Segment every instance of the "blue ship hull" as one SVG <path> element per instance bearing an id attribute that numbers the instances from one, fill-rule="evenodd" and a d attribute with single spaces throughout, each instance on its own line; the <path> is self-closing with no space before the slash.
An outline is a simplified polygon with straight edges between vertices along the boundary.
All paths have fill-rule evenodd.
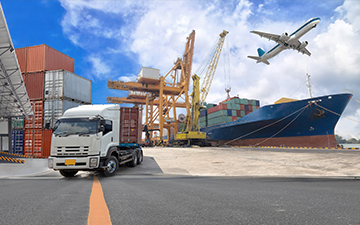
<path id="1" fill-rule="evenodd" d="M 208 140 L 215 144 L 221 144 L 241 146 L 253 145 L 254 146 L 275 146 L 298 147 L 336 147 L 338 144 L 335 139 L 334 134 L 334 128 L 344 110 L 353 94 L 337 94 L 318 97 L 285 103 L 269 105 L 261 107 L 253 112 L 235 121 L 207 127 L 200 129 L 207 133 Z"/>

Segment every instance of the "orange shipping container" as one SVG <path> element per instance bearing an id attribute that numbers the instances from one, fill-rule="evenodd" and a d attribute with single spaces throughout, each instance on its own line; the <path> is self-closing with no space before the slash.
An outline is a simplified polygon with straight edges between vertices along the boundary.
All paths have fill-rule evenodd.
<path id="1" fill-rule="evenodd" d="M 43 122 L 43 101 L 39 100 L 41 101 L 32 101 L 30 102 L 33 109 L 34 115 L 33 117 L 29 117 L 28 119 L 25 119 L 25 123 L 24 125 L 25 129 L 38 129 L 42 128 Z"/>
<path id="2" fill-rule="evenodd" d="M 37 72 L 35 73 L 28 73 L 24 75 L 23 76 L 24 81 L 27 92 L 30 99 L 31 100 L 43 100 L 44 98 L 44 87 L 45 73 L 43 72 Z"/>
<path id="3" fill-rule="evenodd" d="M 34 46 L 16 49 L 16 53 L 20 67 L 22 73 L 36 72 L 54 70 L 64 69 L 73 73 L 74 73 L 74 59 L 48 46 L 44 44 L 42 45 Z"/>
<path id="4" fill-rule="evenodd" d="M 48 158 L 50 155 L 51 142 L 52 136 L 52 130 L 50 129 L 48 130 L 43 130 L 42 139 L 42 157 Z"/>
<path id="5" fill-rule="evenodd" d="M 32 129 L 26 129 L 24 133 L 24 155 L 29 156 L 31 156 L 37 158 L 41 158 L 48 157 L 50 153 L 51 138 L 52 134 L 52 130 Z"/>

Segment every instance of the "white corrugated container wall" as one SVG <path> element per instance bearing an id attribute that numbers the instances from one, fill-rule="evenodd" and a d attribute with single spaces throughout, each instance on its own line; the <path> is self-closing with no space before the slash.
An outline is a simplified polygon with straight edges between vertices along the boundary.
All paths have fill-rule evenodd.
<path id="1" fill-rule="evenodd" d="M 51 126 L 49 127 L 54 127 L 54 126 L 56 122 L 62 115 L 66 110 L 83 104 L 79 103 L 81 102 L 76 102 L 67 100 L 55 99 L 46 99 L 44 103 L 44 116 L 43 114 L 44 122 L 44 127 L 48 126 L 47 123 Z"/>
<path id="2" fill-rule="evenodd" d="M 159 80 L 160 72 L 160 70 L 158 69 L 146 67 L 142 67 L 138 75 L 138 79 L 141 78 L 146 78 Z"/>
<path id="3" fill-rule="evenodd" d="M 45 73 L 45 77 L 44 92 L 45 100 L 48 99 L 72 99 L 76 101 L 87 103 L 91 103 L 91 81 L 82 77 L 65 70 L 56 70 L 52 71 L 48 71 Z"/>

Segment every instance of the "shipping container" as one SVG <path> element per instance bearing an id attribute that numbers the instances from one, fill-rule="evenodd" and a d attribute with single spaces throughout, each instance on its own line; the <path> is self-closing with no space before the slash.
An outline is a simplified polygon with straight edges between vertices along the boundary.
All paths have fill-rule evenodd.
<path id="1" fill-rule="evenodd" d="M 245 105 L 243 104 L 240 105 L 240 110 L 246 111 L 245 110 Z"/>
<path id="2" fill-rule="evenodd" d="M 12 129 L 23 129 L 24 127 L 24 119 L 25 121 L 24 117 L 16 117 L 12 118 Z"/>
<path id="3" fill-rule="evenodd" d="M 241 117 L 241 113 L 240 110 L 236 110 L 236 115 L 237 117 Z"/>
<path id="4" fill-rule="evenodd" d="M 44 44 L 42 45 L 34 46 L 16 49 L 16 53 L 20 67 L 22 73 L 41 72 L 52 70 L 64 69 L 71 72 L 74 72 L 74 59 L 48 46 Z"/>
<path id="5" fill-rule="evenodd" d="M 17 154 L 23 155 L 24 141 L 24 131 L 20 129 L 16 129 L 12 130 L 12 153 Z"/>
<path id="6" fill-rule="evenodd" d="M 52 130 L 36 129 L 26 129 L 24 132 L 24 155 L 29 156 L 36 158 L 45 158 L 49 156 L 50 152 L 51 138 L 52 134 Z"/>
<path id="7" fill-rule="evenodd" d="M 42 132 L 42 153 L 41 157 L 44 158 L 48 158 L 50 155 L 51 142 L 52 134 L 52 130 L 50 129 L 44 129 Z"/>
<path id="8" fill-rule="evenodd" d="M 200 109 L 200 115 L 198 116 L 203 117 L 207 115 L 207 110 L 206 109 L 202 109 L 201 111 Z"/>
<path id="9" fill-rule="evenodd" d="M 243 117 L 247 114 L 244 113 L 246 112 L 242 110 L 240 111 L 241 117 Z"/>
<path id="10" fill-rule="evenodd" d="M 248 105 L 248 99 L 240 99 L 240 104 L 247 105 Z"/>
<path id="11" fill-rule="evenodd" d="M 44 128 L 49 128 L 54 127 L 54 126 L 56 122 L 63 114 L 66 110 L 83 104 L 79 103 L 81 102 L 76 102 L 67 100 L 55 99 L 49 99 L 44 101 L 43 118 L 43 124 Z"/>
<path id="12" fill-rule="evenodd" d="M 245 111 L 249 111 L 249 106 L 248 105 L 244 105 L 245 109 Z"/>
<path id="13" fill-rule="evenodd" d="M 150 83 L 148 84 L 155 83 L 159 83 L 160 71 L 159 69 L 152 68 L 146 67 L 142 67 L 138 75 L 137 80 L 138 82 L 145 83 Z"/>
<path id="14" fill-rule="evenodd" d="M 257 106 L 255 105 L 252 106 L 252 111 L 255 111 L 257 108 Z"/>
<path id="15" fill-rule="evenodd" d="M 227 116 L 232 116 L 232 110 L 231 109 L 227 109 Z"/>
<path id="16" fill-rule="evenodd" d="M 44 94 L 45 100 L 50 99 L 68 99 L 85 103 L 91 103 L 92 97 L 91 93 L 92 85 L 91 81 L 66 70 L 56 70 L 52 71 L 46 71 L 45 75 Z"/>
<path id="17" fill-rule="evenodd" d="M 217 106 L 217 104 L 209 103 L 206 104 L 206 109 L 207 109 Z"/>
<path id="18" fill-rule="evenodd" d="M 208 120 L 219 117 L 226 116 L 227 116 L 227 111 L 226 109 L 224 110 L 220 110 L 207 115 L 208 119 Z"/>
<path id="19" fill-rule="evenodd" d="M 38 129 L 42 128 L 43 124 L 43 101 L 39 100 L 40 101 L 32 101 L 30 102 L 33 109 L 34 115 L 35 116 L 29 117 L 27 118 L 29 119 L 25 119 L 25 121 L 24 125 L 25 129 Z"/>
<path id="20" fill-rule="evenodd" d="M 44 98 L 44 77 L 45 73 L 43 72 L 37 72 L 33 73 L 27 73 L 23 76 L 26 89 L 30 100 L 43 100 Z"/>
<path id="21" fill-rule="evenodd" d="M 227 105 L 225 104 L 220 104 L 211 108 L 207 109 L 207 113 L 210 114 L 216 112 L 220 110 L 225 110 L 227 109 Z"/>
<path id="22" fill-rule="evenodd" d="M 232 116 L 232 121 L 236 121 L 237 119 L 237 117 L 236 116 Z"/>
<path id="23" fill-rule="evenodd" d="M 137 107 L 131 107 L 133 108 L 125 107 L 121 107 L 120 110 L 120 142 L 123 143 L 140 143 L 141 139 L 141 137 L 138 132 L 141 127 L 140 119 L 139 114 L 139 108 Z"/>
<path id="24" fill-rule="evenodd" d="M 42 129 L 26 129 L 24 133 L 24 155 L 33 157 L 38 158 L 42 157 L 41 156 L 42 146 Z"/>

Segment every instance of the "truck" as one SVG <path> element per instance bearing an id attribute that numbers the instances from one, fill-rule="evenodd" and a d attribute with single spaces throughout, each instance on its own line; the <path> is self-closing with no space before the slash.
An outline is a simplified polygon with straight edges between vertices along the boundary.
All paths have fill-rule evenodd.
<path id="1" fill-rule="evenodd" d="M 124 164 L 130 167 L 134 167 L 143 162 L 143 151 L 139 143 L 141 136 L 141 125 L 138 107 L 121 107 L 115 104 L 106 104 L 102 105 L 83 105 L 66 110 L 62 116 L 58 119 L 53 128 L 50 155 L 48 159 L 48 167 L 59 172 L 64 177 L 74 177 L 78 171 L 99 171 L 105 176 L 113 176 L 120 166 Z"/>

